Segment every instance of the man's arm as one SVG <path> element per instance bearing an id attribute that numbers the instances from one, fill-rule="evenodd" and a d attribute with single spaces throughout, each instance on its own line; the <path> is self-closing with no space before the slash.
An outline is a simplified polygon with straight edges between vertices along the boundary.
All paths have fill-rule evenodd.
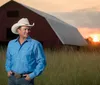
<path id="1" fill-rule="evenodd" d="M 36 60 L 37 65 L 35 70 L 30 74 L 29 75 L 30 78 L 32 79 L 42 73 L 46 65 L 46 60 L 45 56 L 42 45 L 39 43 L 36 48 L 35 52 Z"/>
<path id="2" fill-rule="evenodd" d="M 9 50 L 10 52 L 9 47 L 9 43 L 8 45 L 6 55 L 6 60 L 5 67 L 7 72 L 11 71 L 11 56 Z"/>

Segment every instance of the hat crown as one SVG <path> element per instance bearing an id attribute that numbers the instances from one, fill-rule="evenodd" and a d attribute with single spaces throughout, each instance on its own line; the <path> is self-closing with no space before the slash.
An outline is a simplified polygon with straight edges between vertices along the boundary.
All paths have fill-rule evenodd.
<path id="1" fill-rule="evenodd" d="M 29 25 L 29 22 L 27 18 L 23 18 L 19 20 L 18 23 L 19 24 Z"/>
<path id="2" fill-rule="evenodd" d="M 18 33 L 17 31 L 18 27 L 26 25 L 25 26 L 33 27 L 34 26 L 34 22 L 31 26 L 28 19 L 27 18 L 23 18 L 21 19 L 11 27 L 11 31 L 15 34 L 19 34 Z"/>

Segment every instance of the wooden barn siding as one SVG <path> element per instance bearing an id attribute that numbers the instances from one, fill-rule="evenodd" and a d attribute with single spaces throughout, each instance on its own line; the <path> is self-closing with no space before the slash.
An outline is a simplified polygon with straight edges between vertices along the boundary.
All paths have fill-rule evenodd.
<path id="1" fill-rule="evenodd" d="M 22 6 L 21 5 L 14 2 L 10 3 L 9 3 L 0 8 L 1 12 L 0 13 L 0 22 L 1 26 L 0 31 L 1 32 L 0 35 L 0 41 L 10 41 L 8 40 L 7 40 L 6 35 L 7 37 L 6 32 L 7 29 L 6 28 L 10 27 L 15 23 L 21 18 L 23 17 L 27 17 L 30 21 L 31 25 L 34 21 L 35 25 L 32 29 L 31 34 L 30 32 L 31 37 L 36 39 L 44 43 L 42 44 L 47 47 L 52 46 L 62 45 L 61 44 L 61 42 L 56 35 L 50 26 L 45 19 L 45 18 L 42 17 L 34 12 L 33 12 L 30 10 Z M 17 17 L 14 18 L 8 17 L 7 16 L 6 12 L 11 10 L 18 10 L 19 12 L 19 17 L 15 18 Z"/>

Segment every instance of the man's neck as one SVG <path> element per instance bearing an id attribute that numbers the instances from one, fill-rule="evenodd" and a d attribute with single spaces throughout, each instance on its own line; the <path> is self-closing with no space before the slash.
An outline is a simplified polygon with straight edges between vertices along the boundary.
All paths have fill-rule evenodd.
<path id="1" fill-rule="evenodd" d="M 21 45 L 26 39 L 27 38 L 19 37 L 19 41 Z"/>

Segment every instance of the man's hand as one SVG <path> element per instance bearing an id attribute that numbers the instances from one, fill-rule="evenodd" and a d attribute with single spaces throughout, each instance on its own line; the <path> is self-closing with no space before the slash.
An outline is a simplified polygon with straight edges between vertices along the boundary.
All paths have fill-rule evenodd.
<path id="1" fill-rule="evenodd" d="M 8 73 L 8 77 L 10 77 L 12 75 L 12 71 L 9 71 Z"/>
<path id="2" fill-rule="evenodd" d="M 31 79 L 28 74 L 23 75 L 27 77 L 24 78 L 29 81 L 31 80 Z"/>

